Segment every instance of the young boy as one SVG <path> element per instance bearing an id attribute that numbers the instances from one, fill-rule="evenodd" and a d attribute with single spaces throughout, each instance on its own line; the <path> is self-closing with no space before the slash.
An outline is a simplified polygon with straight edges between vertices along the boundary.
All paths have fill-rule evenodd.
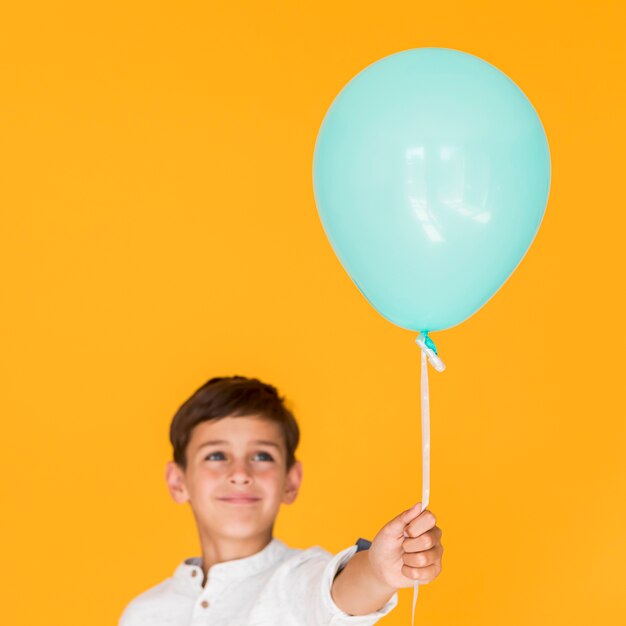
<path id="1" fill-rule="evenodd" d="M 205 624 L 215 626 L 279 626 L 372 625 L 396 606 L 397 589 L 430 582 L 440 573 L 442 555 L 441 532 L 431 511 L 422 512 L 419 503 L 396 517 L 381 529 L 371 543 L 363 540 L 334 556 L 319 547 L 302 550 L 289 548 L 273 536 L 273 528 L 281 503 L 290 504 L 296 499 L 302 478 L 302 464 L 294 458 L 300 435 L 297 423 L 273 386 L 241 376 L 210 379 L 179 408 L 169 428 L 174 458 L 166 466 L 166 480 L 172 498 L 179 503 L 189 502 L 197 525 L 203 556 L 185 559 L 171 577 L 133 599 L 121 615 L 120 626 L 184 626 Z"/>

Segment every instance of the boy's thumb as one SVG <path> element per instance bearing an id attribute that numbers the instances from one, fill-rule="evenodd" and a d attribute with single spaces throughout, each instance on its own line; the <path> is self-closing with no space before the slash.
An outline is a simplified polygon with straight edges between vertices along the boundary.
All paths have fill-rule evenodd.
<path id="1" fill-rule="evenodd" d="M 403 513 L 403 520 L 405 525 L 409 523 L 414 519 L 419 516 L 422 510 L 421 502 L 418 502 L 412 507 Z"/>
<path id="2" fill-rule="evenodd" d="M 395 536 L 403 535 L 406 525 L 418 516 L 422 510 L 421 503 L 418 503 L 409 509 L 404 511 L 399 515 L 388 523 L 385 528 L 389 533 Z"/>

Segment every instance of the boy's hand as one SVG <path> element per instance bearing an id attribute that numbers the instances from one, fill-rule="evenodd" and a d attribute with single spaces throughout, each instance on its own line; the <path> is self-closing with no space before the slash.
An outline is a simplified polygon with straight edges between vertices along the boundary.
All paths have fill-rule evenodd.
<path id="1" fill-rule="evenodd" d="M 369 562 L 377 578 L 386 585 L 399 589 L 413 586 L 414 581 L 424 585 L 433 580 L 441 573 L 443 548 L 441 541 L 442 531 L 436 524 L 436 517 L 428 510 L 421 512 L 421 502 L 392 520 L 379 531 L 368 550 Z"/>

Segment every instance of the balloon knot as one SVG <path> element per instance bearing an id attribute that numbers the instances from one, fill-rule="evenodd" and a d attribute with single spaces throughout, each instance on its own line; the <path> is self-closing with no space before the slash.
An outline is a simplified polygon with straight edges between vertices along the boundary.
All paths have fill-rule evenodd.
<path id="1" fill-rule="evenodd" d="M 441 371 L 445 370 L 445 365 L 439 357 L 435 344 L 428 335 L 428 331 L 421 331 L 416 340 L 417 343 L 427 356 L 430 363 L 437 371 Z"/>

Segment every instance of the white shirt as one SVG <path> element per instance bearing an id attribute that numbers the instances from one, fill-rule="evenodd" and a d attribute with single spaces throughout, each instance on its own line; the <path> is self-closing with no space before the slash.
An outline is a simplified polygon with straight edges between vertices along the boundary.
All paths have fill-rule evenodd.
<path id="1" fill-rule="evenodd" d="M 252 556 L 216 564 L 209 568 L 206 585 L 202 587 L 203 577 L 200 557 L 187 559 L 177 567 L 173 576 L 139 595 L 128 604 L 120 619 L 119 626 L 324 626 L 373 625 L 397 605 L 397 593 L 380 610 L 364 616 L 354 616 L 344 613 L 334 602 L 331 595 L 332 582 L 337 573 L 357 551 L 357 546 L 352 546 L 334 556 L 319 547 L 302 550 L 290 548 L 277 539 L 273 539 L 264 549 Z"/>

